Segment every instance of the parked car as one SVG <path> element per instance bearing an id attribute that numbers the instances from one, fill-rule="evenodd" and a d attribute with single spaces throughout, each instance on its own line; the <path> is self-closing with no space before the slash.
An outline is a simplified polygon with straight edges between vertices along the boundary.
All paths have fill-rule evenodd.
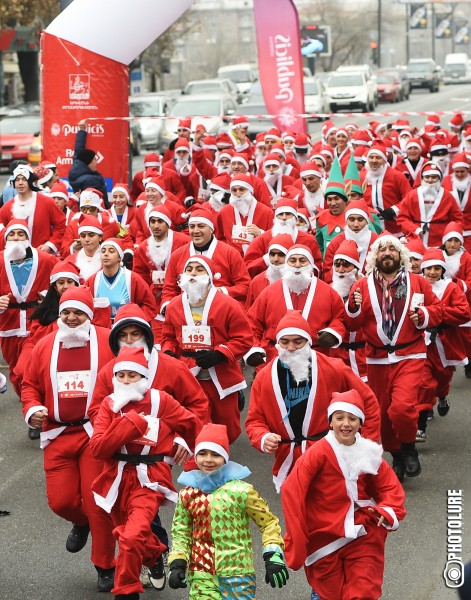
<path id="1" fill-rule="evenodd" d="M 148 149 L 157 149 L 160 132 L 163 123 L 163 119 L 157 117 L 165 116 L 173 103 L 173 100 L 164 92 L 155 92 L 136 95 L 129 98 L 129 104 L 130 116 L 136 117 L 130 121 L 133 155 L 139 154 L 141 148 Z"/>
<path id="2" fill-rule="evenodd" d="M 305 112 L 312 114 L 321 114 L 328 113 L 330 110 L 329 100 L 327 96 L 326 89 L 324 83 L 316 77 L 305 77 L 304 80 L 305 102 Z M 308 119 L 311 120 L 322 120 L 322 118 L 314 119 Z"/>
<path id="3" fill-rule="evenodd" d="M 328 83 L 327 92 L 331 112 L 335 112 L 339 109 L 349 108 L 352 109 L 358 108 L 365 112 L 373 111 L 376 106 L 377 90 L 377 85 L 372 79 L 368 79 L 363 71 L 353 72 L 334 72 Z"/>
<path id="4" fill-rule="evenodd" d="M 184 94 L 199 94 L 218 93 L 231 95 L 238 104 L 242 99 L 242 95 L 234 82 L 227 78 L 224 79 L 210 79 L 190 81 L 185 87 L 182 92 Z"/>
<path id="5" fill-rule="evenodd" d="M 378 80 L 381 75 L 391 75 L 399 80 L 400 86 L 400 101 L 403 101 L 409 99 L 410 93 L 410 82 L 408 78 L 405 66 L 398 66 L 394 67 L 390 67 L 379 69 L 375 74 Z"/>
<path id="6" fill-rule="evenodd" d="M 407 66 L 407 74 L 412 90 L 420 88 L 427 88 L 431 93 L 439 91 L 440 77 L 440 69 L 433 59 L 411 59 Z"/>
<path id="7" fill-rule="evenodd" d="M 7 116 L 0 120 L 0 166 L 4 167 L 8 167 L 11 161 L 17 159 L 27 160 L 29 151 L 34 139 L 40 133 L 40 115 L 32 115 Z"/>
<path id="8" fill-rule="evenodd" d="M 228 78 L 235 83 L 241 95 L 246 95 L 249 93 L 252 83 L 258 79 L 258 70 L 256 66 L 247 63 L 245 64 L 241 64 L 227 65 L 219 68 L 217 74 L 220 79 Z"/>
<path id="9" fill-rule="evenodd" d="M 398 78 L 392 74 L 386 73 L 377 75 L 378 97 L 379 101 L 390 102 L 399 102 L 401 99 L 401 86 L 400 82 Z"/>
<path id="10" fill-rule="evenodd" d="M 179 97 L 171 108 L 168 117 L 164 121 L 160 134 L 159 141 L 159 150 L 164 151 L 171 140 L 177 137 L 178 118 L 188 117 L 192 116 L 192 131 L 200 123 L 204 125 L 208 134 L 215 135 L 227 128 L 227 124 L 230 116 L 236 113 L 237 106 L 232 96 L 225 94 L 207 94 L 195 95 L 194 94 Z"/>

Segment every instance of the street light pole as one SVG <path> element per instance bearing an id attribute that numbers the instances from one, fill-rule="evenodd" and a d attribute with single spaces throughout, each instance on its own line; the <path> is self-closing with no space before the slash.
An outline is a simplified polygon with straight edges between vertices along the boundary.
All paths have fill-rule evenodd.
<path id="1" fill-rule="evenodd" d="M 378 42 L 377 43 L 377 58 L 378 68 L 382 67 L 381 66 L 381 52 L 382 48 L 381 41 L 381 33 L 382 11 L 382 0 L 378 0 L 377 21 Z"/>

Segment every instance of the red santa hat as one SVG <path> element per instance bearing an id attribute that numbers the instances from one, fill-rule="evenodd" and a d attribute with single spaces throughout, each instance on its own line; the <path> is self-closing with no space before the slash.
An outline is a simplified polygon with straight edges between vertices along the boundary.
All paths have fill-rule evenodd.
<path id="1" fill-rule="evenodd" d="M 467 141 L 471 139 L 471 125 L 468 125 L 464 130 L 462 134 L 463 135 L 463 139 Z"/>
<path id="2" fill-rule="evenodd" d="M 309 211 L 306 208 L 302 207 L 303 208 L 298 208 L 297 215 L 297 219 L 302 219 L 309 228 L 310 231 L 311 227 L 310 215 Z"/>
<path id="3" fill-rule="evenodd" d="M 147 204 L 147 198 L 145 192 L 141 192 L 137 198 L 135 202 L 136 209 L 144 204 Z"/>
<path id="4" fill-rule="evenodd" d="M 446 268 L 446 264 L 442 250 L 438 248 L 427 248 L 424 254 L 423 259 L 421 265 L 422 272 L 425 268 L 433 266 L 438 266 L 442 267 L 445 273 Z"/>
<path id="5" fill-rule="evenodd" d="M 300 311 L 296 310 L 288 310 L 284 317 L 279 322 L 276 331 L 276 340 L 277 342 L 283 337 L 287 335 L 297 335 L 306 339 L 307 339 L 310 346 L 312 345 L 312 335 L 310 326 L 307 320 L 302 315 Z"/>
<path id="6" fill-rule="evenodd" d="M 187 130 L 191 132 L 191 117 L 187 117 L 179 119 L 178 128 L 178 129 L 182 129 Z"/>
<path id="7" fill-rule="evenodd" d="M 412 136 L 412 134 L 410 130 L 408 129 L 402 129 L 401 131 L 395 134 L 398 137 L 396 138 L 407 137 L 411 138 Z"/>
<path id="8" fill-rule="evenodd" d="M 285 142 L 290 141 L 294 143 L 296 138 L 296 134 L 295 133 L 290 131 L 287 131 L 282 133 L 282 138 L 283 142 Z"/>
<path id="9" fill-rule="evenodd" d="M 89 232 L 96 233 L 99 235 L 103 235 L 102 225 L 96 217 L 92 215 L 87 215 L 82 218 L 80 218 L 78 230 L 79 235 L 84 232 Z"/>
<path id="10" fill-rule="evenodd" d="M 33 171 L 37 178 L 37 182 L 40 186 L 41 185 L 48 182 L 48 181 L 52 179 L 54 172 L 50 169 L 44 166 L 40 165 L 39 165 Z"/>
<path id="11" fill-rule="evenodd" d="M 451 127 L 453 127 L 459 129 L 463 125 L 464 121 L 464 117 L 462 112 L 460 111 L 456 111 L 454 115 L 450 119 L 449 123 L 447 124 Z"/>
<path id="12" fill-rule="evenodd" d="M 268 246 L 268 253 L 272 249 L 276 249 L 280 251 L 286 255 L 289 249 L 293 244 L 293 238 L 288 234 L 278 234 L 272 238 Z"/>
<path id="13" fill-rule="evenodd" d="M 63 182 L 63 181 L 58 180 L 60 181 L 55 182 L 52 187 L 50 192 L 50 196 L 54 198 L 54 197 L 58 197 L 64 199 L 67 203 L 69 200 L 69 196 L 68 191 L 66 186 Z"/>
<path id="14" fill-rule="evenodd" d="M 465 153 L 459 153 L 455 155 L 455 156 L 452 163 L 452 169 L 459 168 L 463 168 L 470 169 L 470 164 Z"/>
<path id="15" fill-rule="evenodd" d="M 378 122 L 376 121 L 370 121 L 370 126 L 371 130 L 375 136 L 378 136 L 380 131 L 387 128 L 385 123 Z"/>
<path id="16" fill-rule="evenodd" d="M 115 248 L 119 255 L 121 260 L 122 260 L 124 256 L 124 252 L 122 244 L 123 243 L 121 239 L 117 238 L 108 238 L 102 242 L 101 247 L 111 246 Z"/>
<path id="17" fill-rule="evenodd" d="M 430 146 L 429 150 L 430 154 L 441 151 L 445 150 L 448 154 L 449 150 L 446 140 L 446 139 L 441 136 L 436 139 L 435 139 Z"/>
<path id="18" fill-rule="evenodd" d="M 215 136 L 208 135 L 204 137 L 203 142 L 203 146 L 208 149 L 217 151 L 218 149 Z"/>
<path id="19" fill-rule="evenodd" d="M 175 143 L 174 150 L 175 153 L 182 150 L 189 153 L 190 152 L 190 148 L 188 140 L 185 138 L 178 138 L 177 142 Z"/>
<path id="20" fill-rule="evenodd" d="M 271 148 L 271 153 L 273 153 L 278 156 L 277 157 L 277 158 L 281 157 L 284 161 L 286 158 L 286 152 L 283 144 L 281 143 L 277 143 Z M 268 154 L 267 159 L 269 155 Z"/>
<path id="21" fill-rule="evenodd" d="M 223 424 L 208 423 L 203 426 L 195 441 L 195 457 L 201 450 L 209 450 L 214 452 L 223 457 L 226 463 L 229 461 L 229 443 L 227 431 L 227 426 Z"/>
<path id="22" fill-rule="evenodd" d="M 329 421 L 334 412 L 339 411 L 343 411 L 352 414 L 361 419 L 363 425 L 365 420 L 364 407 L 364 403 L 362 398 L 357 390 L 353 389 L 346 392 L 339 393 L 335 391 L 332 395 L 332 399 L 328 408 L 328 417 Z"/>
<path id="23" fill-rule="evenodd" d="M 214 231 L 215 227 L 212 217 L 211 213 L 206 209 L 202 207 L 199 207 L 191 212 L 191 215 L 188 221 L 189 225 L 193 223 L 203 223 L 207 225 Z"/>
<path id="24" fill-rule="evenodd" d="M 160 157 L 158 154 L 154 153 L 149 153 L 145 155 L 144 160 L 144 166 L 145 168 L 152 167 L 158 167 L 160 164 Z"/>
<path id="25" fill-rule="evenodd" d="M 316 164 L 310 161 L 308 161 L 301 166 L 300 173 L 300 178 L 305 177 L 313 175 L 319 178 L 322 178 L 322 174 Z"/>
<path id="26" fill-rule="evenodd" d="M 358 146 L 354 151 L 354 159 L 356 163 L 360 163 L 364 166 L 366 154 L 366 150 L 364 146 Z"/>
<path id="27" fill-rule="evenodd" d="M 209 189 L 214 190 L 221 190 L 227 193 L 231 192 L 230 191 L 231 181 L 232 181 L 231 177 L 227 172 L 220 173 L 214 177 L 208 182 L 209 186 Z"/>
<path id="28" fill-rule="evenodd" d="M 420 237 L 416 235 L 407 237 L 406 242 L 406 246 L 409 252 L 410 256 L 419 260 L 422 260 L 425 252 L 425 247 Z"/>
<path id="29" fill-rule="evenodd" d="M 422 142 L 420 138 L 416 137 L 412 137 L 412 138 L 408 140 L 405 146 L 406 150 L 411 147 L 415 147 L 419 148 L 422 153 L 424 149 Z"/>
<path id="30" fill-rule="evenodd" d="M 53 268 L 50 274 L 50 284 L 55 283 L 58 279 L 63 278 L 68 278 L 73 279 L 79 286 L 81 282 L 80 272 L 78 268 L 75 263 L 68 261 L 63 261 L 56 264 Z"/>
<path id="31" fill-rule="evenodd" d="M 191 262 L 196 262 L 203 266 L 207 272 L 209 276 L 211 281 L 221 279 L 221 273 L 213 273 L 214 267 L 214 263 L 209 257 L 201 255 L 193 255 L 187 260 L 184 265 L 183 271 L 184 273 L 186 268 Z"/>
<path id="32" fill-rule="evenodd" d="M 244 174 L 236 174 L 230 183 L 230 189 L 236 186 L 242 187 L 248 190 L 253 194 L 254 189 L 252 183 L 252 179 L 250 175 Z"/>
<path id="33" fill-rule="evenodd" d="M 164 204 L 162 203 L 152 208 L 150 212 L 148 218 L 149 222 L 151 217 L 162 219 L 170 228 L 172 224 L 170 213 Z"/>
<path id="34" fill-rule="evenodd" d="M 314 259 L 310 248 L 302 244 L 296 244 L 292 245 L 286 255 L 286 263 L 292 255 L 301 255 L 307 258 L 311 266 L 315 269 Z"/>
<path id="35" fill-rule="evenodd" d="M 381 156 L 386 162 L 387 160 L 387 150 L 386 146 L 382 143 L 377 142 L 372 146 L 370 147 L 367 153 L 367 158 L 374 154 Z"/>
<path id="36" fill-rule="evenodd" d="M 242 115 L 238 115 L 233 118 L 233 122 L 231 128 L 234 129 L 242 127 L 246 129 L 249 127 L 249 121 L 247 116 Z"/>
<path id="37" fill-rule="evenodd" d="M 231 164 L 235 162 L 240 162 L 245 166 L 248 171 L 250 166 L 249 161 L 245 153 L 235 153 L 234 154 L 231 158 Z"/>
<path id="38" fill-rule="evenodd" d="M 338 135 L 343 135 L 349 139 L 350 139 L 350 134 L 348 130 L 344 127 L 338 128 L 335 134 L 337 138 Z"/>
<path id="39" fill-rule="evenodd" d="M 231 149 L 227 148 L 220 151 L 218 157 L 218 162 L 219 162 L 221 158 L 227 158 L 230 160 L 231 160 L 234 154 L 234 151 Z"/>
<path id="40" fill-rule="evenodd" d="M 288 212 L 286 213 L 291 213 L 295 216 L 297 216 L 298 204 L 296 200 L 287 198 L 281 198 L 276 202 L 275 209 L 275 218 L 278 214 Z"/>
<path id="41" fill-rule="evenodd" d="M 332 133 L 337 131 L 337 127 L 335 125 L 332 120 L 328 119 L 330 120 L 325 121 L 323 125 L 321 130 L 322 134 L 322 137 L 325 139 Z"/>
<path id="42" fill-rule="evenodd" d="M 216 138 L 216 143 L 218 147 L 218 149 L 229 148 L 233 148 L 233 144 L 231 139 L 229 135 L 225 132 L 218 134 Z"/>
<path id="43" fill-rule="evenodd" d="M 97 208 L 100 212 L 104 210 L 103 201 L 103 196 L 102 192 L 94 188 L 87 188 L 81 192 L 79 201 L 80 203 L 80 209 L 86 206 Z"/>
<path id="44" fill-rule="evenodd" d="M 398 118 L 392 125 L 392 129 L 397 130 L 395 131 L 400 131 L 407 128 L 410 128 L 410 121 L 407 119 L 402 118 Z"/>
<path id="45" fill-rule="evenodd" d="M 367 130 L 357 130 L 352 133 L 351 138 L 352 144 L 355 146 L 371 146 L 371 137 Z"/>
<path id="46" fill-rule="evenodd" d="M 268 154 L 263 162 L 263 166 L 265 166 L 274 165 L 279 167 L 281 164 L 281 162 L 278 154 L 274 152 L 272 152 Z"/>
<path id="47" fill-rule="evenodd" d="M 138 373 L 147 379 L 149 376 L 148 362 L 145 356 L 143 347 L 122 347 L 119 352 L 116 361 L 113 366 L 113 374 L 115 375 L 120 371 L 133 371 Z"/>
<path id="48" fill-rule="evenodd" d="M 150 188 L 155 189 L 163 195 L 161 196 L 165 196 L 166 192 L 165 186 L 165 182 L 164 177 L 161 176 L 157 177 L 152 177 L 146 181 L 145 188 L 146 189 Z"/>
<path id="49" fill-rule="evenodd" d="M 426 119 L 425 126 L 441 127 L 440 126 L 440 118 L 438 114 L 434 113 L 427 115 L 427 121 Z"/>
<path id="50" fill-rule="evenodd" d="M 442 242 L 443 244 L 447 241 L 452 238 L 456 238 L 460 241 L 463 246 L 464 242 L 463 229 L 462 225 L 455 221 L 451 221 L 451 222 L 447 224 L 442 237 Z"/>
<path id="51" fill-rule="evenodd" d="M 83 312 L 88 316 L 90 320 L 93 318 L 94 310 L 94 302 L 91 290 L 87 287 L 83 286 L 73 287 L 68 288 L 61 296 L 59 304 L 59 313 L 67 309 L 74 308 Z"/>
<path id="52" fill-rule="evenodd" d="M 352 264 L 359 269 L 361 269 L 360 261 L 357 244 L 352 240 L 348 240 L 346 239 L 341 242 L 334 256 L 334 260 L 342 259 Z"/>
<path id="53" fill-rule="evenodd" d="M 265 132 L 261 132 L 257 134 L 255 138 L 255 143 L 256 147 L 260 147 L 265 145 Z"/>
<path id="54" fill-rule="evenodd" d="M 345 220 L 347 220 L 349 216 L 354 215 L 359 215 L 365 218 L 368 223 L 370 220 L 370 215 L 368 206 L 363 198 L 358 200 L 353 200 L 348 203 L 346 212 L 345 213 Z"/>
<path id="55" fill-rule="evenodd" d="M 330 157 L 333 161 L 333 159 L 335 155 L 335 151 L 333 147 L 329 145 L 322 145 L 319 150 L 319 154 Z"/>
<path id="56" fill-rule="evenodd" d="M 271 128 L 266 132 L 265 136 L 265 140 L 269 139 L 273 139 L 277 141 L 275 142 L 280 142 L 281 140 L 281 135 L 280 131 L 276 128 Z"/>
<path id="57" fill-rule="evenodd" d="M 112 328 L 112 329 L 116 329 L 119 325 L 119 328 L 125 327 L 127 323 L 132 324 L 136 322 L 140 323 L 145 329 L 149 329 L 149 323 L 141 307 L 134 303 L 131 302 L 120 307 L 116 313 Z"/>
<path id="58" fill-rule="evenodd" d="M 30 239 L 30 232 L 27 221 L 22 219 L 11 219 L 4 230 L 4 237 L 5 241 L 10 232 L 14 230 L 23 230 L 26 234 L 28 239 Z"/>
<path id="59" fill-rule="evenodd" d="M 301 150 L 303 149 L 308 150 L 311 144 L 311 140 L 309 134 L 300 133 L 296 135 L 294 142 L 295 149 L 299 149 Z"/>
<path id="60" fill-rule="evenodd" d="M 128 185 L 125 183 L 117 183 L 113 186 L 112 190 L 112 194 L 115 192 L 120 192 L 124 194 L 126 198 L 128 203 L 130 202 L 130 194 Z"/>
<path id="61" fill-rule="evenodd" d="M 427 161 L 423 166 L 420 172 L 420 174 L 421 180 L 424 176 L 431 175 L 438 175 L 440 180 L 440 182 L 443 178 L 443 173 L 439 167 L 439 166 L 434 163 L 430 161 Z"/>

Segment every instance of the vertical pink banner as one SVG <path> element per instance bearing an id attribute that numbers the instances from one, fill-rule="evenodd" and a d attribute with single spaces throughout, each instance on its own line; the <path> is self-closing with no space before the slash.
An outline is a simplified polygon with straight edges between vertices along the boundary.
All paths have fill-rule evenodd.
<path id="1" fill-rule="evenodd" d="M 297 10 L 292 0 L 254 0 L 254 8 L 257 38 L 259 70 L 261 84 L 266 106 L 269 114 L 277 115 L 274 121 L 278 128 L 283 131 L 290 130 L 301 133 L 306 133 L 306 119 L 297 116 L 304 113 L 304 91 L 299 20 Z"/>

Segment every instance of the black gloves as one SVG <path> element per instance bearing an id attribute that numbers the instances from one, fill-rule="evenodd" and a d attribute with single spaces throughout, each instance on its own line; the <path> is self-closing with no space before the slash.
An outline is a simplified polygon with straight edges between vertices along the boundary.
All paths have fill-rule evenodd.
<path id="1" fill-rule="evenodd" d="M 196 362 L 197 366 L 203 369 L 208 369 L 226 360 L 226 357 L 219 351 L 206 350 L 202 350 L 197 352 L 196 358 Z"/>
<path id="2" fill-rule="evenodd" d="M 247 365 L 254 367 L 256 367 L 265 363 L 265 356 L 263 353 L 259 352 L 255 352 L 248 357 L 246 361 L 245 361 Z"/>
<path id="3" fill-rule="evenodd" d="M 266 583 L 271 585 L 272 589 L 276 587 L 280 588 L 284 586 L 289 578 L 289 574 L 283 558 L 279 553 L 272 552 L 270 553 L 265 553 L 263 557 L 265 561 L 265 568 L 266 572 L 265 579 Z"/>
<path id="4" fill-rule="evenodd" d="M 169 567 L 170 571 L 169 578 L 169 587 L 173 589 L 183 588 L 187 587 L 186 575 L 186 571 L 187 565 L 186 561 L 182 559 L 176 559 L 171 562 Z"/>
<path id="5" fill-rule="evenodd" d="M 393 208 L 386 208 L 388 209 L 380 210 L 379 208 L 379 213 L 383 220 L 395 220 L 396 218 L 396 213 Z"/>
<path id="6" fill-rule="evenodd" d="M 193 196 L 189 196 L 185 198 L 184 203 L 185 207 L 188 208 L 189 208 L 195 204 L 196 202 Z"/>
<path id="7" fill-rule="evenodd" d="M 171 351 L 170 350 L 166 350 L 165 352 L 164 350 L 164 354 L 168 355 L 172 357 L 177 358 L 177 355 Z"/>
<path id="8" fill-rule="evenodd" d="M 188 221 L 184 221 L 186 222 L 177 225 L 176 228 L 177 231 L 182 231 L 188 228 Z"/>
<path id="9" fill-rule="evenodd" d="M 318 333 L 318 346 L 324 348 L 331 348 L 338 344 L 338 339 L 331 333 L 326 331 L 322 331 Z"/>

